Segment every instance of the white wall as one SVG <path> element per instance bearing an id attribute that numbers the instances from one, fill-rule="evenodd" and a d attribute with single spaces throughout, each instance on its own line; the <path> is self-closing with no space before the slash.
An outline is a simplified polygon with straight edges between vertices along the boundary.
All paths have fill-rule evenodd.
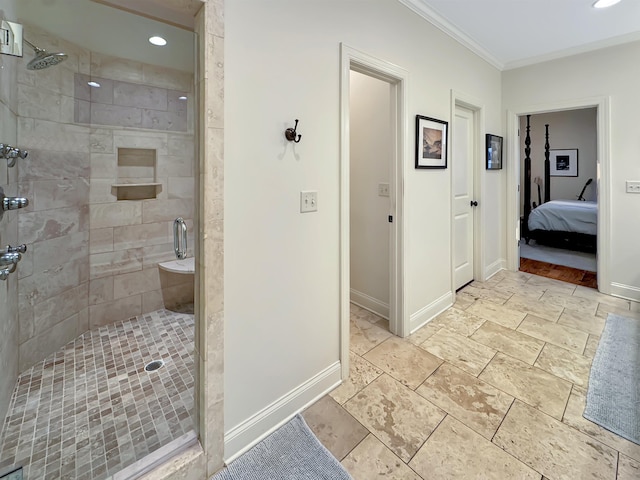
<path id="1" fill-rule="evenodd" d="M 550 199 L 577 199 L 588 178 L 593 178 L 594 182 L 585 189 L 584 199 L 591 201 L 596 201 L 597 132 L 597 109 L 593 108 L 577 109 L 543 114 L 531 115 L 530 120 L 531 152 L 531 201 L 538 203 L 537 185 L 533 182 L 536 176 L 542 179 L 541 195 L 543 203 L 545 194 L 544 175 L 544 166 L 545 124 L 549 124 L 549 134 L 550 150 L 567 149 L 578 149 L 578 177 L 551 177 Z M 526 133 L 526 116 L 521 116 L 520 121 L 521 181 L 524 182 L 524 153 Z M 524 206 L 524 188 L 521 188 L 521 213 Z"/>
<path id="2" fill-rule="evenodd" d="M 390 196 L 380 196 L 378 192 L 379 183 L 389 183 L 392 154 L 392 136 L 391 87 L 389 83 L 357 72 L 351 72 L 350 97 L 350 247 L 351 300 L 385 317 L 389 315 L 389 236 L 390 224 L 388 220 L 390 209 Z"/>
<path id="3" fill-rule="evenodd" d="M 637 78 L 640 73 L 640 66 L 636 60 L 640 55 L 640 41 L 505 72 L 503 76 L 503 108 L 517 111 L 521 107 L 603 96 L 610 97 L 610 164 L 611 180 L 610 184 L 611 198 L 610 205 L 611 225 L 609 237 L 604 244 L 609 251 L 611 260 L 609 266 L 612 292 L 640 300 L 640 252 L 637 247 L 637 239 L 640 235 L 640 224 L 637 220 L 640 210 L 640 195 L 625 194 L 625 180 L 640 180 L 640 164 L 638 157 L 637 115 L 640 110 L 640 95 L 638 95 Z"/>
<path id="4" fill-rule="evenodd" d="M 414 129 L 416 113 L 450 121 L 452 89 L 481 100 L 485 108 L 486 130 L 502 136 L 501 73 L 395 0 L 356 1 L 298 0 L 239 0 L 226 3 L 225 25 L 225 430 L 236 429 L 261 411 L 339 360 L 339 162 L 340 140 L 339 91 L 341 42 L 406 69 L 409 73 L 406 172 L 404 184 L 406 235 L 405 263 L 406 311 L 416 322 L 428 320 L 436 308 L 451 301 L 451 245 L 450 170 L 414 170 Z M 486 232 L 483 239 L 487 266 L 504 260 L 504 171 L 489 176 L 482 172 Z M 319 212 L 299 214 L 299 191 L 318 190 Z M 282 132 L 299 118 L 300 144 L 287 143 Z"/>

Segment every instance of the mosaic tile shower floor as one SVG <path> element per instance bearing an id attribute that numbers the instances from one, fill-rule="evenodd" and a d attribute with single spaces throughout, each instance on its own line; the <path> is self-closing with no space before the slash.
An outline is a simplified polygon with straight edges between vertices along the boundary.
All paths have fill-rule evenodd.
<path id="1" fill-rule="evenodd" d="M 24 466 L 24 479 L 104 479 L 194 428 L 192 419 L 194 376 L 193 354 L 194 346 L 194 315 L 160 310 L 85 333 L 45 360 L 19 376 L 0 438 L 0 472 L 13 465 Z M 163 359 L 165 366 L 153 372 L 145 372 L 144 367 L 149 361 Z"/>

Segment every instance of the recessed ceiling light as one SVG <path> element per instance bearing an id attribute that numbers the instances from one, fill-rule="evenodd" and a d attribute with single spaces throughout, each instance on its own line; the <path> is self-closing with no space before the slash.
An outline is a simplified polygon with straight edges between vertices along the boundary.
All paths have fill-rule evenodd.
<path id="1" fill-rule="evenodd" d="M 597 0 L 593 5 L 594 8 L 606 8 L 614 5 L 620 2 L 622 0 Z"/>
<path id="2" fill-rule="evenodd" d="M 93 81 L 89 81 L 91 82 L 86 83 L 91 87 L 97 88 L 101 86 L 98 82 Z"/>
<path id="3" fill-rule="evenodd" d="M 187 100 L 187 97 L 185 96 L 181 96 L 177 98 L 180 100 Z"/>
<path id="4" fill-rule="evenodd" d="M 153 44 L 154 45 L 161 46 L 165 46 L 167 43 L 167 41 L 163 38 L 159 36 L 153 36 L 149 38 L 149 42 Z"/>

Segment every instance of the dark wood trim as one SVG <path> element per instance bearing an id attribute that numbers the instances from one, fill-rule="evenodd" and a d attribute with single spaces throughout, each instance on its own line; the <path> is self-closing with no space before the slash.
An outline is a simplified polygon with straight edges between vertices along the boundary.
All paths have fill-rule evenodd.
<path id="1" fill-rule="evenodd" d="M 524 175 L 524 210 L 523 229 L 522 236 L 525 238 L 527 245 L 529 241 L 529 236 L 528 221 L 531 211 L 531 160 L 530 156 L 531 152 L 530 121 L 530 115 L 527 115 L 525 146 Z"/>
<path id="2" fill-rule="evenodd" d="M 545 192 L 544 201 L 545 203 L 550 201 L 550 190 L 551 192 L 550 183 L 550 156 L 549 133 L 549 124 L 545 124 L 545 151 L 544 174 L 544 178 Z"/>

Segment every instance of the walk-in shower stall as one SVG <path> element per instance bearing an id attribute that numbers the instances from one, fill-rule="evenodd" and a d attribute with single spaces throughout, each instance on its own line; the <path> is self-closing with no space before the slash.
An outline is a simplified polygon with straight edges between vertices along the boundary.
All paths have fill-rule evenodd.
<path id="1" fill-rule="evenodd" d="M 0 367 L 0 480 L 13 471 L 16 479 L 99 479 L 142 468 L 149 454 L 194 437 L 194 314 L 193 235 L 195 220 L 195 145 L 194 32 L 87 0 L 0 0 Z M 180 261 L 174 267 L 174 221 L 181 218 Z M 165 46 L 150 43 L 151 36 L 165 38 Z"/>

